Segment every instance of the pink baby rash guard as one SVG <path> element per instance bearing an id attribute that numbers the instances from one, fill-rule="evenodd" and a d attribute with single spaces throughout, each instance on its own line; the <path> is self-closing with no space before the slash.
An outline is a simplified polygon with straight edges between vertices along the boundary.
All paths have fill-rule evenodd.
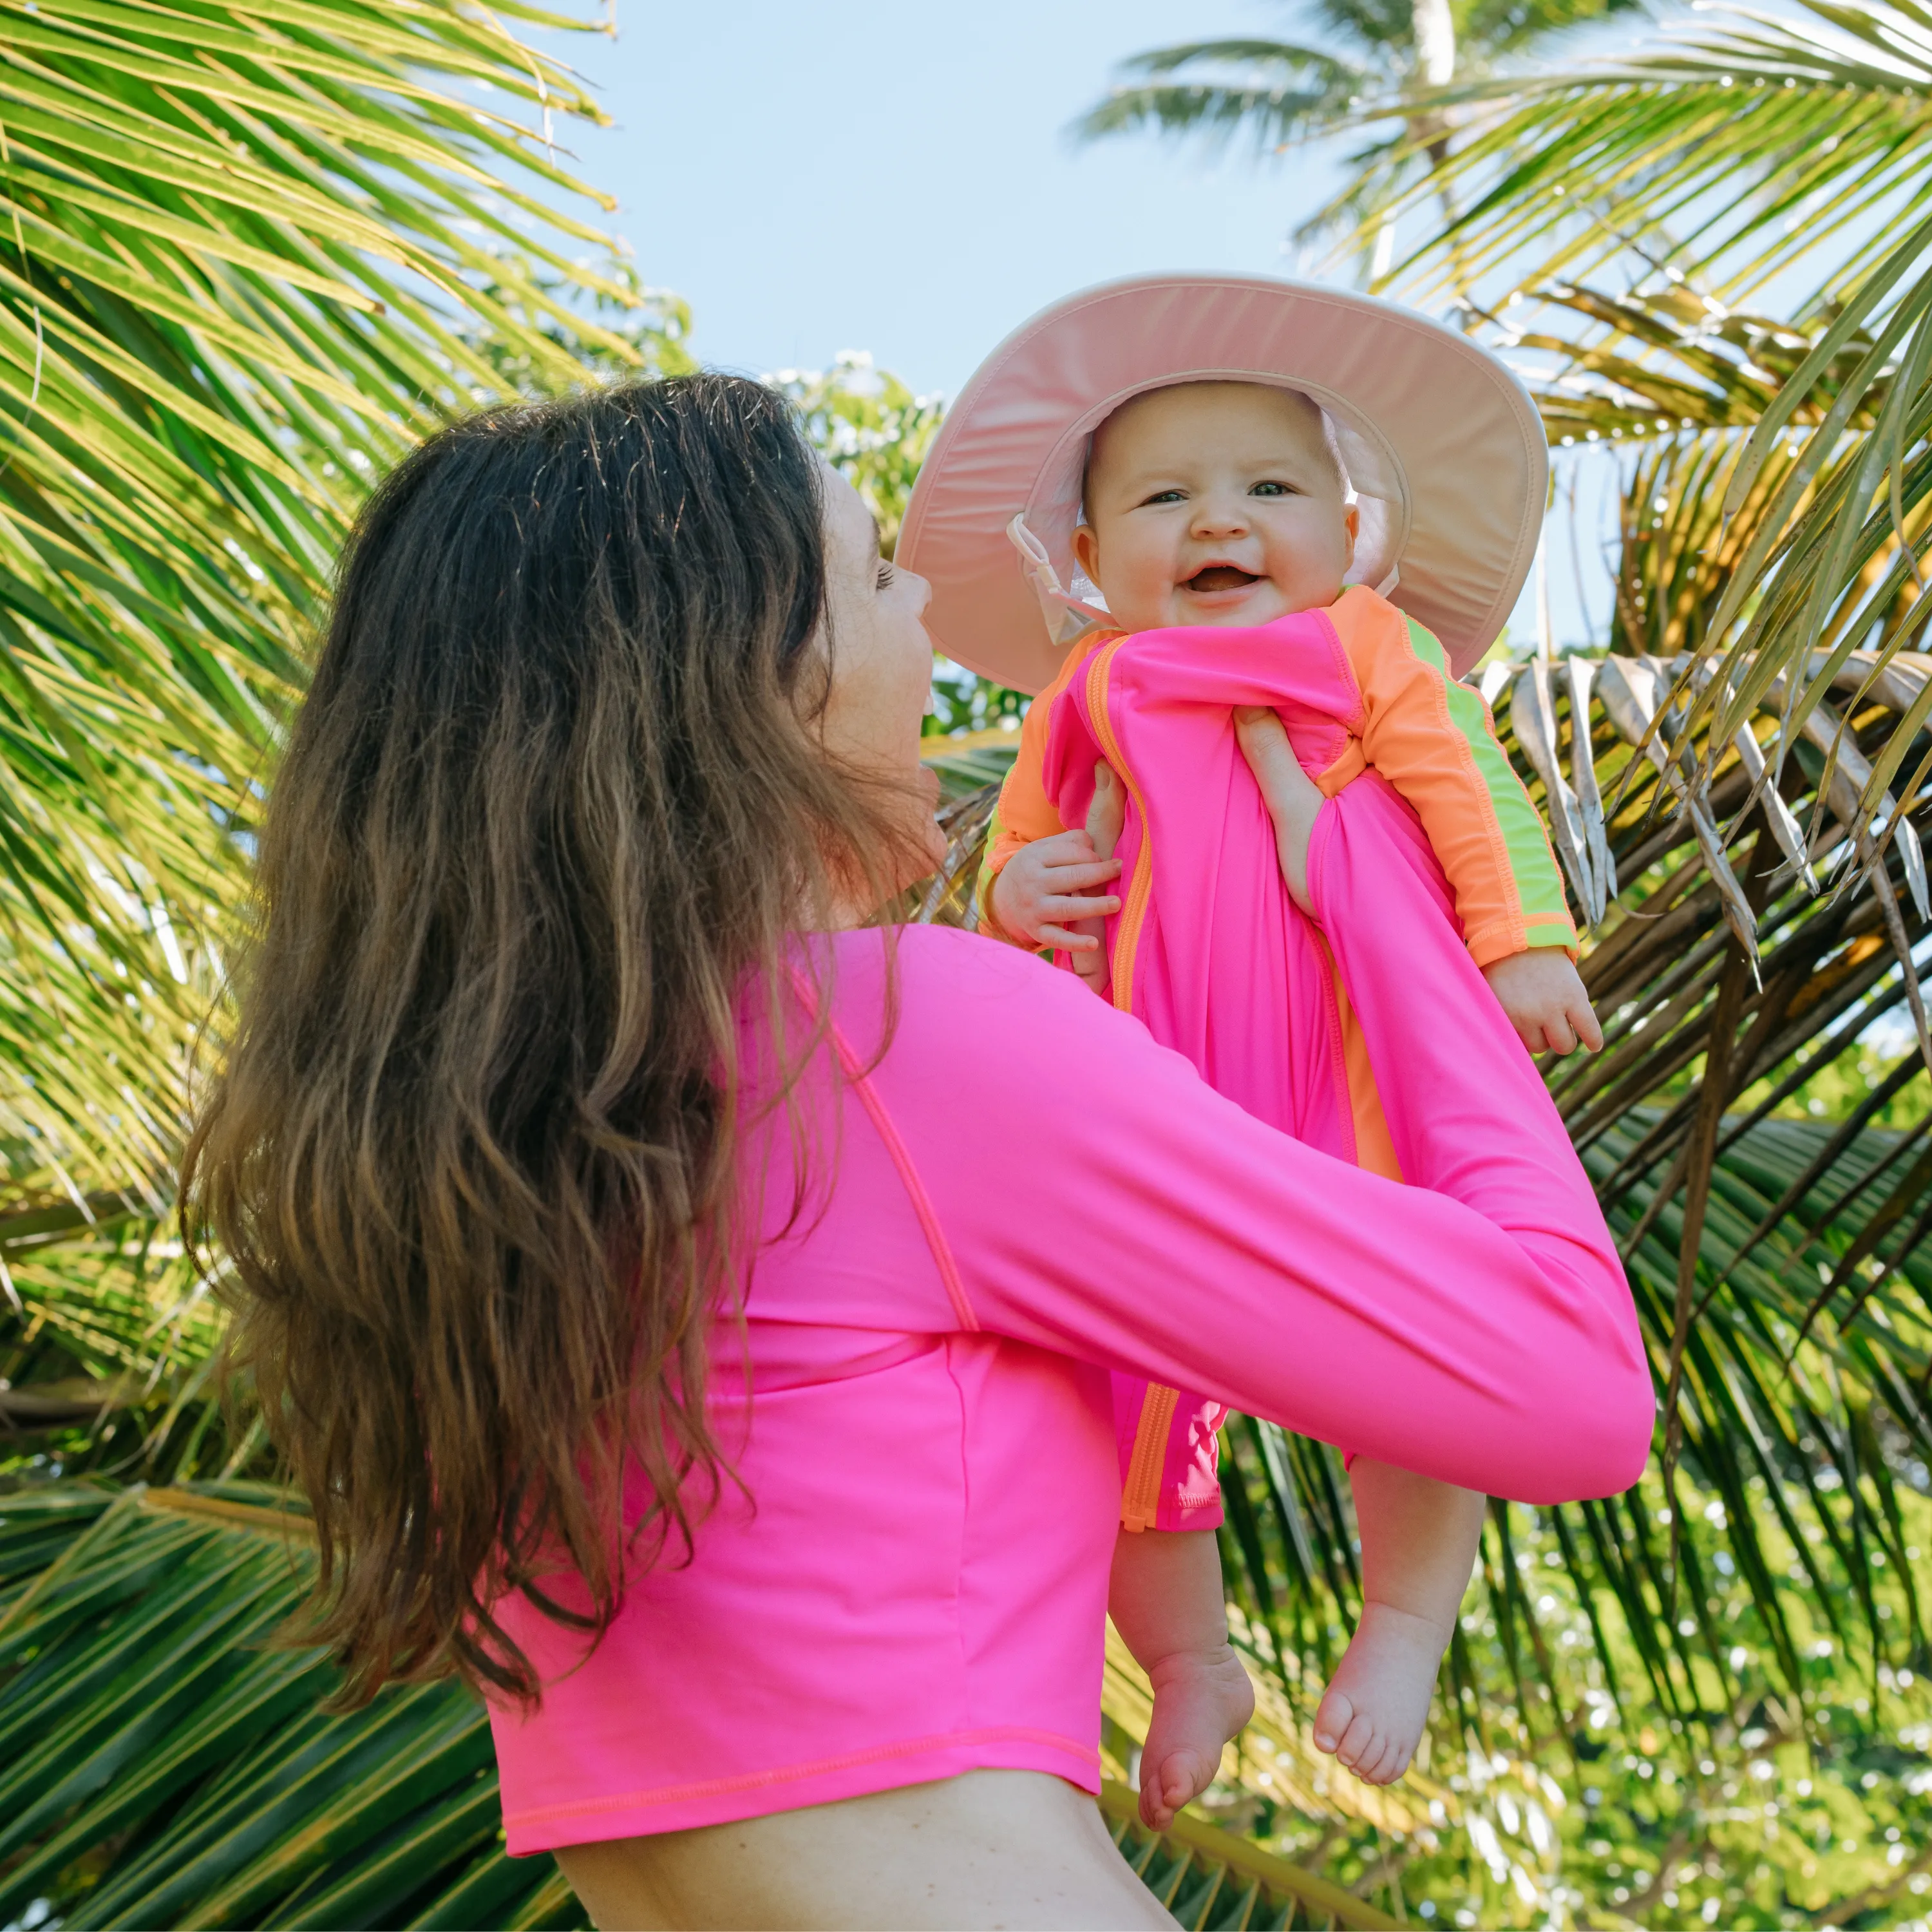
<path id="1" fill-rule="evenodd" d="M 1356 783 L 1324 806 L 1310 856 L 1316 915 L 1376 1066 L 1404 1069 L 1383 1090 L 1406 1186 L 1313 1150 L 1253 1118 L 1071 976 L 989 939 L 923 926 L 896 935 L 898 1024 L 881 1054 L 884 938 L 857 932 L 823 943 L 799 1007 L 826 1002 L 834 1030 L 800 1091 L 814 1179 L 800 1210 L 790 1131 L 764 1132 L 746 1165 L 766 1234 L 745 1291 L 744 1322 L 716 1328 L 712 1413 L 739 1478 L 698 1526 L 692 1557 L 634 1574 L 605 1639 L 594 1650 L 516 1598 L 499 1612 L 547 1683 L 537 1711 L 492 1708 L 511 1852 L 723 1822 L 994 1766 L 1042 1770 L 1096 1790 L 1105 1600 L 1122 1494 L 1109 1378 L 1114 1373 L 1183 1389 L 1444 1480 L 1539 1504 L 1619 1491 L 1640 1474 L 1652 1436 L 1653 1388 L 1622 1270 L 1580 1166 L 1540 1118 L 1495 1096 L 1541 1097 L 1535 1071 L 1474 970 L 1420 976 L 1402 934 L 1406 893 L 1434 894 L 1432 926 L 1455 945 L 1430 856 L 1386 786 Z"/>

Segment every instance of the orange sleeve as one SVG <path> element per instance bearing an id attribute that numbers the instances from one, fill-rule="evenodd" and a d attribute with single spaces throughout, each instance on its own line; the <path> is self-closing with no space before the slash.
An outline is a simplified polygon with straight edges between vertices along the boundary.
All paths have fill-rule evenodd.
<path id="1" fill-rule="evenodd" d="M 1328 610 L 1360 691 L 1360 754 L 1346 754 L 1318 781 L 1330 794 L 1366 761 L 1388 780 L 1415 811 L 1448 878 L 1471 956 L 1479 967 L 1530 948 L 1578 944 L 1560 873 L 1542 820 L 1495 734 L 1489 709 L 1478 692 L 1450 677 L 1443 647 L 1430 632 L 1371 591 L 1353 586 Z"/>
<path id="2" fill-rule="evenodd" d="M 1052 682 L 1034 699 L 1022 723 L 1017 758 L 1005 778 L 988 829 L 982 862 L 974 890 L 980 929 L 994 938 L 1010 939 L 992 913 L 989 894 L 994 881 L 1011 857 L 1027 844 L 1066 830 L 1043 788 L 1044 760 L 1053 703 L 1090 652 L 1090 650 L 1072 650 Z"/>

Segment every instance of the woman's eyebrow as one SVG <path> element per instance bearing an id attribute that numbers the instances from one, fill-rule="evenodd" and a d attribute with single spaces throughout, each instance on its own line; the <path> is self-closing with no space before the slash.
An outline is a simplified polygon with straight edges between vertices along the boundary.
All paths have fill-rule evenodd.
<path id="1" fill-rule="evenodd" d="M 883 556 L 883 529 L 877 515 L 874 513 L 870 518 L 874 532 L 875 551 L 878 555 Z"/>

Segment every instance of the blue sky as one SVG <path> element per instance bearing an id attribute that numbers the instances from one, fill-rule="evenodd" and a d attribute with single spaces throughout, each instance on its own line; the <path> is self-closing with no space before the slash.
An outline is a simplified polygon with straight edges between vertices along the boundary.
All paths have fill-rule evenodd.
<path id="1" fill-rule="evenodd" d="M 1288 230 L 1319 204 L 1333 172 L 1304 154 L 1258 166 L 1247 152 L 1220 162 L 1142 137 L 1076 150 L 1064 135 L 1066 122 L 1103 92 L 1118 61 L 1147 47 L 1224 33 L 1287 33 L 1294 9 L 1263 0 L 974 0 L 968 5 L 842 0 L 670 7 L 616 0 L 617 38 L 556 36 L 548 42 L 595 84 L 616 126 L 568 133 L 589 178 L 620 200 L 614 218 L 648 281 L 676 290 L 693 306 L 696 351 L 707 363 L 754 372 L 826 364 L 839 350 L 864 349 L 920 391 L 956 392 L 986 351 L 1030 312 L 1072 290 L 1119 274 L 1172 268 L 1294 272 Z"/>

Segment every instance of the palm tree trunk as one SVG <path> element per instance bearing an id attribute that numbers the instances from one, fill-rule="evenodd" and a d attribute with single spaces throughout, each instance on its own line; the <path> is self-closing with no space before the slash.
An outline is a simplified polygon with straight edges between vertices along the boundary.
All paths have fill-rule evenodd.
<path id="1" fill-rule="evenodd" d="M 1414 78 L 1424 88 L 1432 89 L 1447 86 L 1454 77 L 1456 52 L 1455 26 L 1448 0 L 1414 0 L 1412 17 L 1416 62 Z M 1440 172 L 1449 156 L 1449 124 L 1445 115 L 1432 112 L 1411 119 L 1410 129 L 1414 137 L 1425 142 L 1432 170 Z M 1445 182 L 1437 188 L 1445 229 L 1454 229 L 1459 213 Z M 1462 293 L 1465 280 L 1452 248 L 1452 284 L 1459 296 Z"/>

